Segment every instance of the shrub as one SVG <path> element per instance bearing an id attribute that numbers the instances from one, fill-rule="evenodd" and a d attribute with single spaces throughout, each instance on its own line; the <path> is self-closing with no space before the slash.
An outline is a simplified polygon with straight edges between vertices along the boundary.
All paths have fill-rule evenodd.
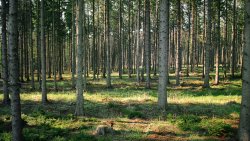
<path id="1" fill-rule="evenodd" d="M 226 134 L 230 134 L 228 133 L 232 132 L 232 128 L 231 125 L 225 123 L 221 121 L 217 121 L 214 120 L 210 121 L 205 121 L 202 123 L 201 124 L 202 127 L 207 130 L 208 135 L 215 136 L 222 136 Z"/>
<path id="2" fill-rule="evenodd" d="M 177 124 L 179 128 L 185 131 L 191 130 L 192 131 L 197 131 L 201 130 L 201 126 L 200 128 L 199 123 L 201 122 L 201 118 L 197 116 L 193 115 L 183 115 L 185 116 L 181 116 L 179 122 L 178 120 L 178 124 Z"/>

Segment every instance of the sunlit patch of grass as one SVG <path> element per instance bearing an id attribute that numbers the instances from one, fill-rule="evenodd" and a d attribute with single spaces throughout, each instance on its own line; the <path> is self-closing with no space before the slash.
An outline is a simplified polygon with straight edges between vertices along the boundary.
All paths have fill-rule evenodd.
<path id="1" fill-rule="evenodd" d="M 23 86 L 21 97 L 22 111 L 22 117 L 27 123 L 24 129 L 24 135 L 26 140 L 54 140 L 58 141 L 79 140 L 88 140 L 92 141 L 103 140 L 148 140 L 152 139 L 161 140 L 220 140 L 220 136 L 230 136 L 235 135 L 235 129 L 237 129 L 239 116 L 241 96 L 241 79 L 226 80 L 222 80 L 220 85 L 214 85 L 211 81 L 211 88 L 205 89 L 202 87 L 203 83 L 199 73 L 190 73 L 190 77 L 182 77 L 182 82 L 181 86 L 176 87 L 173 73 L 170 76 L 171 85 L 168 85 L 168 106 L 166 112 L 163 112 L 157 108 L 157 76 L 152 78 L 152 89 L 144 89 L 144 83 L 137 85 L 135 76 L 129 79 L 127 75 L 123 75 L 123 79 L 119 79 L 117 73 L 112 74 L 112 78 L 113 88 L 107 90 L 105 79 L 101 78 L 93 80 L 92 76 L 87 79 L 87 89 L 84 93 L 84 110 L 85 116 L 76 118 L 74 115 L 76 97 L 75 90 L 71 90 L 71 74 L 63 75 L 63 81 L 58 81 L 58 92 L 53 92 L 53 79 L 48 79 L 48 88 L 49 86 L 48 97 L 49 102 L 46 106 L 41 104 L 41 94 L 39 90 L 29 91 L 31 87 L 27 84 Z M 10 107 L 5 107 L 0 104 L 0 123 L 5 122 L 0 127 L 0 140 L 7 140 L 10 136 L 10 131 L 3 125 L 10 123 Z M 103 124 L 110 120 L 114 121 L 114 135 L 100 136 L 94 136 L 93 133 L 98 125 Z M 0 101 L 4 98 L 0 93 Z M 37 82 L 35 87 L 38 88 Z"/>

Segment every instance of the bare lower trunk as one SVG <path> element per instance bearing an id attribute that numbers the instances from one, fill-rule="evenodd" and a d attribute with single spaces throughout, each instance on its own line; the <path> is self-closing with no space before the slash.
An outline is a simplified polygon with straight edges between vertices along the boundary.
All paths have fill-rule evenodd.
<path id="1" fill-rule="evenodd" d="M 167 72 L 168 68 L 168 55 L 167 51 L 169 47 L 169 6 L 169 0 L 161 0 L 160 3 L 160 12 L 159 39 L 159 77 L 158 96 L 158 106 L 159 108 L 164 110 L 166 109 L 167 101 L 167 92 L 166 90 L 168 78 Z"/>
<path id="2" fill-rule="evenodd" d="M 146 28 L 145 33 L 145 56 L 146 72 L 146 88 L 150 88 L 151 87 L 150 84 L 150 73 L 151 63 L 150 59 L 151 51 L 151 43 L 150 39 L 151 41 L 150 32 L 150 2 L 149 0 L 145 0 L 145 30 Z"/>
<path id="3" fill-rule="evenodd" d="M 211 0 L 207 0 L 208 6 L 208 17 L 207 15 L 208 19 L 207 26 L 206 38 L 205 53 L 205 73 L 204 84 L 204 88 L 208 88 L 210 87 L 209 82 L 209 75 L 210 67 L 209 63 L 210 65 L 209 61 L 211 60 L 209 60 L 211 44 L 211 29 L 212 25 L 211 20 Z"/>
<path id="4" fill-rule="evenodd" d="M 12 122 L 12 141 L 18 141 L 22 140 L 22 133 L 21 118 L 21 114 L 20 95 L 20 87 L 19 74 L 18 55 L 18 22 L 17 18 L 18 0 L 10 0 L 9 3 L 9 20 L 8 29 L 10 34 L 9 35 L 9 49 L 8 53 L 9 57 L 9 68 L 10 78 L 9 76 L 10 84 L 9 82 L 11 97 L 11 104 Z"/>
<path id="5" fill-rule="evenodd" d="M 76 19 L 77 26 L 76 24 L 77 30 L 77 61 L 76 59 L 77 65 L 77 76 L 76 93 L 76 107 L 75 114 L 76 116 L 80 116 L 83 115 L 83 47 L 83 27 L 85 22 L 83 22 L 84 18 L 83 19 L 84 11 L 84 4 L 83 0 L 78 0 L 77 2 L 76 13 L 77 21 Z"/>
<path id="6" fill-rule="evenodd" d="M 107 65 L 106 66 L 107 74 L 106 83 L 108 88 L 112 87 L 111 86 L 111 66 L 110 61 L 111 63 L 110 58 L 111 57 L 110 50 L 110 28 L 109 13 L 110 13 L 109 6 L 109 0 L 104 1 L 106 2 L 105 5 L 105 9 L 106 17 L 105 15 L 106 20 L 105 25 L 106 23 L 106 29 L 105 27 L 106 31 L 106 55 L 107 59 L 106 61 Z"/>
<path id="7" fill-rule="evenodd" d="M 240 118 L 240 122 L 238 134 L 238 139 L 241 141 L 249 141 L 250 139 L 250 113 L 249 115 L 250 107 L 250 63 L 249 65 L 250 59 L 250 39 L 249 41 L 250 35 L 250 0 L 246 0 L 245 27 L 245 44 L 243 60 L 243 75 L 242 94 L 241 109 Z"/>
<path id="8" fill-rule="evenodd" d="M 9 105 L 10 103 L 9 93 L 8 86 L 8 77 L 9 79 L 8 70 L 9 72 L 8 68 L 7 51 L 7 36 L 6 23 L 7 9 L 7 5 L 6 0 L 1 0 L 2 6 L 2 11 L 1 15 L 2 19 L 2 70 L 3 86 L 3 95 L 4 93 L 3 104 L 5 105 Z"/>
<path id="9" fill-rule="evenodd" d="M 42 103 L 45 104 L 47 103 L 47 98 L 46 81 L 46 48 L 45 33 L 44 18 L 45 18 L 44 13 L 44 0 L 41 0 L 41 58 L 42 70 L 41 68 L 42 74 Z"/>

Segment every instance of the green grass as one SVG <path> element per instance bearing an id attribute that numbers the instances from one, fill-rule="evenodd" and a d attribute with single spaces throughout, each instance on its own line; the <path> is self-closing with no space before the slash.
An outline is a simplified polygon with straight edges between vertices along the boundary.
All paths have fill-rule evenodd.
<path id="1" fill-rule="evenodd" d="M 173 74 L 169 78 L 171 83 L 168 87 L 168 107 L 166 112 L 161 112 L 157 107 L 157 76 L 152 77 L 152 89 L 145 89 L 143 83 L 137 86 L 135 76 L 130 79 L 124 76 L 122 80 L 118 79 L 117 74 L 112 78 L 113 88 L 109 89 L 106 88 L 104 79 L 95 80 L 88 78 L 87 90 L 84 94 L 84 109 L 85 117 L 74 117 L 75 99 L 75 90 L 71 90 L 70 74 L 66 74 L 63 81 L 58 82 L 58 92 L 53 91 L 53 81 L 49 79 L 48 83 L 48 100 L 51 102 L 45 106 L 41 104 L 41 94 L 38 90 L 30 91 L 30 84 L 24 84 L 21 93 L 22 117 L 27 123 L 24 127 L 23 131 L 25 139 L 29 141 L 36 140 L 73 141 L 77 140 L 90 141 L 127 140 L 212 140 L 233 139 L 237 132 L 239 116 L 241 95 L 241 79 L 222 80 L 220 86 L 212 85 L 213 81 L 211 79 L 211 88 L 207 89 L 202 88 L 202 79 L 195 74 L 182 78 L 182 85 L 178 87 L 174 86 Z M 10 107 L 6 106 L 0 105 L 0 140 L 9 141 L 11 137 L 11 130 Z M 98 125 L 106 124 L 110 120 L 114 121 L 114 135 L 98 136 L 92 135 Z M 1 91 L 0 98 L 2 102 L 3 96 Z"/>

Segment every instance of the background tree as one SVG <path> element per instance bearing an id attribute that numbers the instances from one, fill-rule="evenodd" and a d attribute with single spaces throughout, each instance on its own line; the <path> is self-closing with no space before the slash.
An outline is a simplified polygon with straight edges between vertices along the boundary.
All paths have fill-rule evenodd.
<path id="1" fill-rule="evenodd" d="M 210 66 L 209 62 L 210 64 L 209 60 L 211 44 L 211 29 L 212 25 L 211 14 L 212 10 L 211 12 L 211 3 L 213 3 L 209 0 L 207 0 L 207 8 L 208 6 L 207 15 L 207 21 L 206 38 L 205 53 L 205 75 L 204 84 L 204 88 L 208 88 L 210 87 L 209 82 L 209 78 Z"/>
<path id="2" fill-rule="evenodd" d="M 107 75 L 106 84 L 109 89 L 111 86 L 111 71 L 110 56 L 111 58 L 110 53 L 110 6 L 109 2 L 110 4 L 109 0 L 105 0 L 105 31 L 106 29 L 105 34 L 106 38 L 105 36 L 106 49 L 107 65 L 106 64 L 107 68 L 106 67 L 107 71 Z"/>
<path id="3" fill-rule="evenodd" d="M 44 7 L 44 0 L 41 0 L 41 59 L 42 69 L 41 67 L 42 73 L 42 103 L 45 104 L 47 103 L 47 96 L 46 79 L 46 49 L 45 32 L 45 27 L 44 22 L 45 18 Z"/>
<path id="4" fill-rule="evenodd" d="M 180 84 L 180 78 L 181 62 L 182 60 L 181 53 L 182 55 L 181 50 L 181 1 L 179 0 L 177 0 L 177 10 L 178 8 L 177 12 L 178 10 L 177 15 L 177 37 L 178 35 L 177 39 L 176 54 L 176 60 L 175 71 L 176 81 L 176 85 L 179 86 Z"/>
<path id="5" fill-rule="evenodd" d="M 151 42 L 150 25 L 150 0 L 145 0 L 145 38 L 144 36 L 145 40 L 145 56 L 146 72 L 146 88 L 150 88 L 150 77 L 151 61 L 150 57 L 151 53 Z"/>
<path id="6" fill-rule="evenodd" d="M 9 93 L 8 84 L 9 75 L 8 72 L 9 72 L 8 67 L 7 49 L 7 32 L 6 23 L 8 10 L 8 6 L 6 0 L 1 0 L 2 8 L 1 14 L 2 22 L 1 20 L 2 26 L 2 54 L 2 70 L 3 86 L 3 95 L 4 93 L 3 104 L 5 105 L 9 105 L 10 103 Z"/>

